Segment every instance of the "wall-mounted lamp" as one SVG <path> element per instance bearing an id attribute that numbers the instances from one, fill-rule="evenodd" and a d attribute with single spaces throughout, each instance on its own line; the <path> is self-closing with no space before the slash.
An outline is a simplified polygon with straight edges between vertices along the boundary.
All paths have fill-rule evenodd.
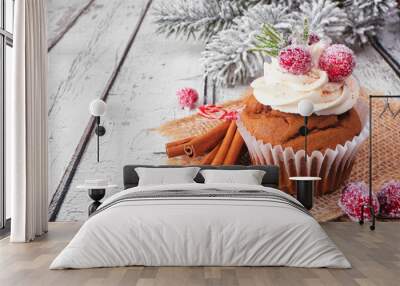
<path id="1" fill-rule="evenodd" d="M 290 181 L 291 180 L 296 182 L 297 192 L 297 198 L 309 211 L 313 206 L 313 201 L 315 185 L 315 182 L 322 179 L 319 177 L 314 177 L 308 176 L 308 170 L 306 176 L 290 177 Z M 306 168 L 308 168 L 307 163 L 308 152 L 307 143 L 307 136 L 309 132 L 308 127 L 308 117 L 312 114 L 314 110 L 314 106 L 312 101 L 306 99 L 302 100 L 298 103 L 298 113 L 304 117 L 304 125 L 299 129 L 299 133 L 305 138 L 305 162 Z"/>
<path id="2" fill-rule="evenodd" d="M 307 136 L 309 131 L 308 128 L 308 117 L 312 114 L 314 110 L 314 106 L 312 101 L 306 99 L 302 100 L 298 103 L 298 113 L 304 117 L 304 126 L 301 127 L 299 131 L 300 134 L 305 137 L 305 162 L 307 166 L 307 155 L 308 151 L 307 146 Z"/>
<path id="3" fill-rule="evenodd" d="M 107 107 L 105 102 L 102 100 L 98 99 L 91 101 L 89 108 L 90 114 L 95 117 L 96 121 L 96 124 L 95 133 L 97 136 L 97 162 L 99 162 L 99 137 L 105 135 L 106 131 L 105 127 L 100 125 L 100 117 L 104 115 L 106 111 Z"/>

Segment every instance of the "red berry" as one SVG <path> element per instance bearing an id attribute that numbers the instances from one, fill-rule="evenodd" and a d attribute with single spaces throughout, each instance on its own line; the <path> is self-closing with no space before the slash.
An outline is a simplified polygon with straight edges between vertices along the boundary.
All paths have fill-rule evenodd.
<path id="1" fill-rule="evenodd" d="M 377 194 L 378 199 L 380 203 L 380 212 L 383 216 L 393 218 L 400 218 L 400 181 L 391 181 L 386 183 L 385 183 L 381 189 Z"/>
<path id="2" fill-rule="evenodd" d="M 353 51 L 344 45 L 340 44 L 334 44 L 325 49 L 321 55 L 319 61 L 319 68 L 327 72 L 330 82 L 338 82 L 343 80 L 349 76 L 352 72 L 355 66 L 355 57 Z"/>
<path id="3" fill-rule="evenodd" d="M 354 182 L 346 185 L 342 192 L 341 197 L 338 202 L 341 209 L 349 216 L 351 220 L 355 221 L 359 221 L 361 217 L 361 208 L 368 204 L 369 196 L 369 191 L 368 187 L 365 183 L 361 182 Z M 375 213 L 378 213 L 379 209 L 379 202 L 377 197 L 375 193 L 372 193 L 372 205 Z M 364 215 L 366 220 L 371 220 L 371 215 L 369 209 L 365 209 Z"/>
<path id="4" fill-rule="evenodd" d="M 308 45 L 311 45 L 316 43 L 320 41 L 320 39 L 318 35 L 314 33 L 311 33 L 309 36 L 308 41 Z"/>
<path id="5" fill-rule="evenodd" d="M 199 96 L 196 90 L 192 88 L 183 88 L 177 90 L 176 94 L 178 97 L 179 103 L 182 109 L 186 107 L 190 109 L 193 109 L 199 97 Z"/>
<path id="6" fill-rule="evenodd" d="M 305 74 L 309 72 L 311 68 L 311 55 L 307 48 L 303 46 L 297 45 L 292 45 L 287 47 L 280 51 L 279 56 L 279 63 L 281 67 L 290 73 L 297 75 Z"/>

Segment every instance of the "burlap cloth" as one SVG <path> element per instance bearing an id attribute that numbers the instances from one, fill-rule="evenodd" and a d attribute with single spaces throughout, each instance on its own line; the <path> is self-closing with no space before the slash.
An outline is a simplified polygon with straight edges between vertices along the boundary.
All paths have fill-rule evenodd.
<path id="1" fill-rule="evenodd" d="M 373 124 L 372 134 L 373 158 L 372 170 L 373 178 L 373 191 L 378 191 L 380 186 L 385 182 L 393 179 L 400 180 L 400 114 L 394 118 L 390 112 L 388 111 L 381 115 L 384 108 L 384 99 L 373 99 L 373 114 L 372 118 Z M 191 136 L 203 134 L 220 123 L 218 120 L 213 120 L 207 119 L 198 115 L 193 115 L 180 119 L 171 121 L 166 123 L 156 130 L 171 140 L 179 139 Z M 337 204 L 341 193 L 342 187 L 331 193 L 315 198 L 315 203 L 311 212 L 319 222 L 334 220 L 342 216 L 343 213 Z M 348 181 L 364 181 L 368 184 L 369 157 L 368 139 L 360 149 Z M 191 159 L 185 156 L 182 156 L 170 159 L 166 163 L 179 165 L 198 164 L 202 158 L 197 158 Z M 228 101 L 221 105 L 229 109 L 234 109 L 242 107 L 242 100 Z M 392 99 L 390 102 L 391 109 L 395 114 L 400 108 L 400 104 Z M 249 164 L 245 157 L 241 159 L 243 164 Z"/>

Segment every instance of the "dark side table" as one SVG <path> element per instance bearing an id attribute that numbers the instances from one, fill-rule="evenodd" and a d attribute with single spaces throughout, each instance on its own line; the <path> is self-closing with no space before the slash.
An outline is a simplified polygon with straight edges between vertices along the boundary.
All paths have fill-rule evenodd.
<path id="1" fill-rule="evenodd" d="M 321 178 L 319 177 L 309 177 L 305 176 L 307 177 L 292 177 L 288 178 L 292 181 L 295 181 L 296 185 L 297 195 L 297 199 L 306 209 L 311 210 L 313 206 L 313 202 L 315 186 L 315 182 L 321 180 Z"/>
<path id="2" fill-rule="evenodd" d="M 88 210 L 88 214 L 89 216 L 94 212 L 98 209 L 97 208 L 101 205 L 101 199 L 103 199 L 106 193 L 106 189 L 117 187 L 117 185 L 113 185 L 107 184 L 108 185 L 98 186 L 91 185 L 85 184 L 87 185 L 80 185 L 76 187 L 79 189 L 87 189 L 89 197 L 94 201 L 89 205 Z"/>

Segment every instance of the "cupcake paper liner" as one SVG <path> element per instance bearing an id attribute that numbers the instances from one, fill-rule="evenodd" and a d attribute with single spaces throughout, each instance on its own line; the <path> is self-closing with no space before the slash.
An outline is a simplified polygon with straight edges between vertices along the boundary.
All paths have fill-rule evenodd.
<path id="1" fill-rule="evenodd" d="M 248 131 L 239 117 L 237 121 L 237 126 L 247 146 L 253 165 L 276 165 L 280 167 L 280 186 L 282 190 L 290 193 L 294 193 L 294 183 L 289 180 L 289 177 L 296 176 L 317 176 L 323 179 L 316 184 L 316 195 L 320 195 L 331 192 L 339 188 L 349 177 L 357 152 L 364 141 L 369 137 L 368 104 L 360 97 L 354 107 L 360 117 L 362 129 L 359 135 L 354 137 L 351 141 L 347 141 L 344 145 L 338 144 L 334 150 L 328 149 L 323 153 L 319 151 L 314 151 L 307 157 L 307 167 L 305 163 L 305 150 L 300 150 L 295 153 L 291 147 L 284 148 L 280 145 L 273 146 L 269 143 L 265 144 L 262 140 L 258 140 L 252 135 Z"/>

